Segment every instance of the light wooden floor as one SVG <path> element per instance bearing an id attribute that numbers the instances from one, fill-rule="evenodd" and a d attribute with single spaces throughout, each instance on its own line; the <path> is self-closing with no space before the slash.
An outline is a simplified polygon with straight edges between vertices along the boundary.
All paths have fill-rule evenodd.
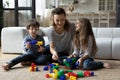
<path id="1" fill-rule="evenodd" d="M 53 79 L 49 79 L 45 78 L 45 74 L 49 73 L 49 71 L 43 71 L 43 67 L 45 66 L 39 66 L 40 70 L 39 72 L 32 72 L 28 71 L 29 67 L 21 67 L 21 65 L 19 64 L 17 65 L 16 65 L 14 69 L 13 69 L 8 72 L 4 72 L 2 68 L 0 66 L 0 80 L 51 80 Z M 110 63 L 111 67 L 113 68 L 111 69 L 105 69 L 105 68 L 97 70 L 94 70 L 94 72 L 96 76 L 91 77 L 79 78 L 76 80 L 120 80 L 120 61 L 116 60 L 95 60 L 98 61 L 106 62 Z M 2 54 L 1 51 L 1 47 L 0 50 L 0 65 L 3 64 L 10 59 L 11 59 L 16 56 L 18 56 L 18 54 Z M 77 70 L 74 70 L 74 72 L 82 71 L 84 70 L 80 70 L 81 69 Z M 63 67 L 59 69 L 64 69 Z"/>
<path id="2" fill-rule="evenodd" d="M 12 58 L 18 56 L 20 54 L 8 54 L 10 53 L 3 54 L 1 51 L 1 46 L 0 49 L 0 60 L 3 60 Z"/>

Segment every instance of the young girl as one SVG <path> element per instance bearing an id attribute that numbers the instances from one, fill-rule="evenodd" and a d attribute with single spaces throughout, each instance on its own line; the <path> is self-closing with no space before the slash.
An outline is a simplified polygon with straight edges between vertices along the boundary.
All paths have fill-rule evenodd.
<path id="1" fill-rule="evenodd" d="M 69 58 L 72 57 L 77 57 L 78 59 L 77 61 L 80 63 L 78 64 L 84 68 L 82 69 L 97 69 L 105 67 L 106 68 L 110 68 L 110 65 L 108 63 L 98 62 L 94 61 L 94 57 L 97 51 L 97 47 L 96 43 L 92 29 L 92 28 L 91 24 L 89 20 L 85 18 L 81 18 L 77 20 L 76 27 L 76 32 L 73 39 L 74 50 L 72 55 L 69 56 Z"/>
<path id="2" fill-rule="evenodd" d="M 70 24 L 66 18 L 66 14 L 64 9 L 62 8 L 56 8 L 52 11 L 51 15 L 51 19 L 52 25 L 50 30 L 49 31 L 48 40 L 49 38 L 50 46 L 50 50 L 52 55 L 52 59 L 55 61 L 58 61 L 59 64 L 63 64 L 63 59 L 68 57 L 69 55 L 69 53 L 71 49 L 71 45 L 72 39 L 74 35 L 75 31 L 75 25 L 71 23 Z"/>
<path id="3" fill-rule="evenodd" d="M 29 21 L 29 23 L 26 28 L 27 28 L 27 30 L 29 34 L 25 37 L 23 43 L 24 41 L 23 49 L 25 53 L 21 55 L 16 57 L 9 61 L 4 65 L 2 66 L 5 70 L 9 70 L 11 68 L 15 65 L 21 62 L 24 63 L 28 61 L 32 61 L 36 64 L 38 65 L 45 64 L 49 61 L 50 58 L 48 54 L 50 53 L 48 48 L 44 46 L 45 44 L 43 37 L 40 35 L 38 35 L 39 29 L 40 24 L 34 19 L 33 19 Z M 42 41 L 43 44 L 41 45 L 37 45 L 33 43 L 35 43 L 37 42 L 35 41 Z"/>

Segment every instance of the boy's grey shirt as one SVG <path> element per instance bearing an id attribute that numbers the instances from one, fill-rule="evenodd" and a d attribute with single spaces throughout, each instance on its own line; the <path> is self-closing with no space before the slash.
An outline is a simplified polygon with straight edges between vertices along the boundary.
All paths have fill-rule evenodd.
<path id="1" fill-rule="evenodd" d="M 23 49 L 26 54 L 27 52 L 31 51 L 35 53 L 38 53 L 38 51 L 37 51 L 39 47 L 40 46 L 34 45 L 29 49 L 28 49 L 24 46 L 26 46 L 26 43 L 31 42 L 33 40 L 42 41 L 43 43 L 42 47 L 43 46 L 44 48 L 45 42 L 43 36 L 39 35 L 38 34 L 34 40 L 30 35 L 28 35 L 24 38 L 23 43 Z"/>

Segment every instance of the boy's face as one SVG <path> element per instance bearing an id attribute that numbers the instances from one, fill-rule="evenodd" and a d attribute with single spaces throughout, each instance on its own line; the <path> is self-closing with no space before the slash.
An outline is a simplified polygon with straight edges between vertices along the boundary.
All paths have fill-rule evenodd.
<path id="1" fill-rule="evenodd" d="M 30 26 L 30 27 L 28 31 L 30 35 L 33 39 L 35 39 L 37 34 L 38 34 L 39 28 L 39 27 Z"/>

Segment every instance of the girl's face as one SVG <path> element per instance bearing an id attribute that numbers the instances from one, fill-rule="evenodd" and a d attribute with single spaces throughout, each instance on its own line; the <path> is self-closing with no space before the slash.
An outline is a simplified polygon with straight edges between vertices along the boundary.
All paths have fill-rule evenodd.
<path id="1" fill-rule="evenodd" d="M 39 28 L 37 27 L 30 26 L 30 29 L 28 31 L 30 35 L 33 39 L 35 39 L 37 34 L 38 34 Z"/>
<path id="2" fill-rule="evenodd" d="M 82 28 L 81 22 L 78 20 L 77 19 L 76 26 L 76 31 L 80 32 Z"/>
<path id="3" fill-rule="evenodd" d="M 60 15 L 55 14 L 53 17 L 55 18 L 53 19 L 55 24 L 57 28 L 63 28 L 65 23 L 66 18 L 64 14 L 58 14 Z"/>

